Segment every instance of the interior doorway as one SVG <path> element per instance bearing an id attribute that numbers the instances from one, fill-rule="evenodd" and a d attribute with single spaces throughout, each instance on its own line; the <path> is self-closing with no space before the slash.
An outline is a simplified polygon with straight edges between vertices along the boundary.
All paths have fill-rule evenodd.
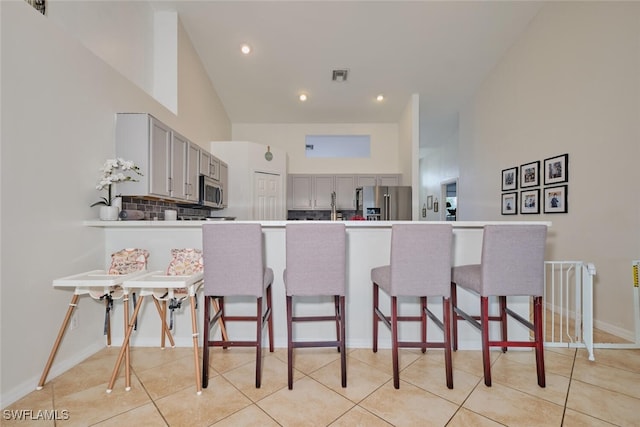
<path id="1" fill-rule="evenodd" d="M 458 180 L 457 178 L 441 182 L 441 200 L 443 201 L 441 213 L 441 220 L 450 221 L 456 221 L 458 216 L 458 206 L 459 202 L 457 194 Z"/>

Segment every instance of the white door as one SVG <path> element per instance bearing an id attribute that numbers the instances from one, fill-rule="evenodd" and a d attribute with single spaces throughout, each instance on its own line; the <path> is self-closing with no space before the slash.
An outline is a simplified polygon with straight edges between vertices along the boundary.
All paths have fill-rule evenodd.
<path id="1" fill-rule="evenodd" d="M 280 175 L 258 172 L 254 172 L 254 187 L 253 220 L 273 220 L 280 219 L 278 216 L 279 207 L 280 181 Z"/>

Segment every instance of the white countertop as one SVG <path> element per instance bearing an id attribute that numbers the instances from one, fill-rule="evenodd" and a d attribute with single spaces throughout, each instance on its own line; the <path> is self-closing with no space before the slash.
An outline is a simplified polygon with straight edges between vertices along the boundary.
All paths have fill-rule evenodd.
<path id="1" fill-rule="evenodd" d="M 227 221 L 185 221 L 181 220 L 171 221 L 154 220 L 142 221 L 112 221 L 91 220 L 83 222 L 85 226 L 107 228 L 199 228 L 204 224 L 214 224 L 227 223 Z M 342 221 L 347 228 L 388 228 L 395 224 L 439 223 L 443 221 Z M 455 228 L 481 228 L 486 225 L 491 224 L 541 224 L 549 227 L 553 224 L 549 221 L 453 221 L 445 223 L 451 224 Z M 233 221 L 237 223 L 259 223 L 265 228 L 280 228 L 284 227 L 289 223 L 303 223 L 307 222 L 320 223 L 329 223 L 332 221 L 289 221 L 282 220 L 278 221 Z"/>

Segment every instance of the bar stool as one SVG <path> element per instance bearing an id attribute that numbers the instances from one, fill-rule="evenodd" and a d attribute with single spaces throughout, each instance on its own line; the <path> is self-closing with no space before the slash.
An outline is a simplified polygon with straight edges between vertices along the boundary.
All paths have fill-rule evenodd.
<path id="1" fill-rule="evenodd" d="M 204 321 L 202 385 L 205 389 L 208 385 L 209 357 L 209 347 L 256 347 L 256 367 L 255 386 L 260 389 L 261 381 L 262 347 L 262 332 L 264 325 L 268 324 L 269 344 L 270 353 L 274 351 L 273 339 L 272 296 L 271 286 L 274 278 L 272 269 L 264 266 L 263 255 L 263 239 L 261 225 L 252 223 L 246 224 L 217 223 L 203 225 L 204 285 Z M 210 340 L 210 328 L 221 319 L 223 326 L 229 321 L 256 321 L 256 340 L 237 341 L 225 338 L 214 340 Z M 225 313 L 225 297 L 231 296 L 252 297 L 256 298 L 256 314 L 252 316 L 230 316 Z M 210 313 L 211 301 L 219 301 L 219 309 L 212 317 Z M 263 313 L 263 299 L 266 294 L 266 309 Z"/>
<path id="2" fill-rule="evenodd" d="M 394 387 L 399 390 L 399 371 L 398 348 L 421 348 L 423 353 L 428 348 L 444 348 L 446 383 L 449 389 L 453 389 L 453 381 L 450 332 L 451 309 L 450 305 L 452 248 L 452 226 L 448 224 L 393 224 L 392 229 L 390 265 L 375 268 L 370 271 L 373 284 L 373 351 L 378 352 L 378 322 L 382 321 L 391 331 Z M 421 334 L 420 341 L 399 341 L 398 321 L 409 322 L 421 322 Z M 419 316 L 401 316 L 398 312 L 398 297 L 410 297 L 420 297 L 421 308 Z M 443 332 L 443 342 L 427 342 L 427 315 Z M 427 297 L 442 296 L 443 321 L 439 320 L 427 306 Z M 379 309 L 379 291 L 381 287 L 391 298 L 391 316 L 386 315 Z"/>
<path id="3" fill-rule="evenodd" d="M 286 267 L 283 274 L 286 293 L 288 345 L 288 388 L 293 389 L 293 349 L 309 347 L 336 347 L 341 354 L 341 383 L 343 388 L 347 386 L 346 368 L 345 321 L 346 254 L 346 226 L 340 223 L 324 224 L 304 223 L 306 224 L 286 224 Z M 293 341 L 293 322 L 316 322 L 318 321 L 334 321 L 336 325 L 336 340 L 328 341 Z M 329 316 L 321 316 L 315 315 L 293 316 L 293 296 L 300 298 L 315 296 L 333 296 L 335 313 Z"/>
<path id="4" fill-rule="evenodd" d="M 544 285 L 544 258 L 547 229 L 546 225 L 488 225 L 484 227 L 481 264 L 457 266 L 453 268 L 451 289 L 454 314 L 453 335 L 453 348 L 457 351 L 458 343 L 457 320 L 465 320 L 481 331 L 485 384 L 491 387 L 491 374 L 490 347 L 501 347 L 504 353 L 508 347 L 535 347 L 538 383 L 539 387 L 545 387 L 543 320 L 542 312 Z M 471 316 L 458 307 L 456 287 L 460 287 L 480 296 L 480 316 Z M 527 296 L 533 298 L 533 324 L 507 307 L 507 296 Z M 508 339 L 507 328 L 508 315 L 535 333 L 532 341 L 513 341 Z M 499 321 L 501 328 L 501 340 L 491 340 L 489 336 L 489 321 Z M 499 313 L 496 317 L 489 314 L 489 296 L 497 296 L 499 303 Z"/>
<path id="5" fill-rule="evenodd" d="M 45 367 L 37 387 L 38 390 L 42 389 L 72 316 L 78 304 L 79 296 L 88 295 L 95 300 L 104 301 L 105 305 L 105 312 L 104 333 L 107 338 L 107 346 L 111 345 L 110 313 L 113 307 L 113 301 L 117 299 L 123 299 L 124 307 L 125 329 L 128 319 L 128 293 L 121 287 L 124 281 L 143 274 L 146 269 L 149 252 L 143 249 L 127 248 L 116 252 L 111 255 L 111 264 L 107 270 L 94 270 L 53 280 L 53 287 L 74 289 L 74 293 Z"/>

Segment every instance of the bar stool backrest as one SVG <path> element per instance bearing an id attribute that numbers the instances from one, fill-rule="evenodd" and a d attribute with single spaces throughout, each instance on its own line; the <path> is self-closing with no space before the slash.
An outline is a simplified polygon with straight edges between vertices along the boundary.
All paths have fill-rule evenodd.
<path id="1" fill-rule="evenodd" d="M 391 281 L 391 295 L 398 296 L 409 296 L 424 295 L 428 283 L 428 295 L 449 297 L 451 292 L 452 238 L 453 240 L 452 228 L 451 224 L 394 224 L 392 228 L 391 247 Z"/>
<path id="2" fill-rule="evenodd" d="M 263 240 L 261 224 L 232 224 L 203 224 L 204 290 L 204 294 L 210 296 L 240 296 L 244 295 L 259 297 L 263 295 L 265 271 L 263 256 Z"/>
<path id="3" fill-rule="evenodd" d="M 326 224 L 303 223 L 305 224 L 286 224 L 286 268 L 284 273 L 286 292 L 288 296 L 296 295 L 300 296 L 323 295 L 345 295 L 346 269 L 346 230 L 345 225 L 340 223 Z"/>
<path id="4" fill-rule="evenodd" d="M 486 296 L 492 295 L 511 296 L 542 296 L 544 285 L 544 264 L 547 227 L 543 225 L 487 225 L 484 229 L 483 238 L 481 270 L 481 295 Z"/>

